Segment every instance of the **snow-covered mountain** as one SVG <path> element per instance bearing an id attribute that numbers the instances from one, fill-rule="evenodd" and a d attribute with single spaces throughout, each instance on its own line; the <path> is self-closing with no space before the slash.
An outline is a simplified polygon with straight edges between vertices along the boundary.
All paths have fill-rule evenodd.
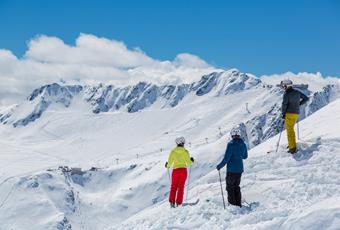
<path id="1" fill-rule="evenodd" d="M 292 167 L 286 175 L 277 167 L 282 163 L 287 166 L 296 164 L 284 152 L 284 140 L 278 155 L 272 154 L 267 157 L 266 152 L 272 149 L 277 139 L 272 139 L 279 131 L 280 106 L 283 92 L 277 87 L 263 83 L 261 79 L 234 70 L 204 75 L 201 80 L 190 84 L 157 86 L 153 84 L 143 83 L 128 87 L 49 84 L 34 90 L 24 103 L 0 109 L 0 143 L 1 147 L 0 162 L 0 220 L 4 229 L 123 229 L 137 226 L 141 229 L 150 229 L 176 228 L 206 228 L 205 218 L 215 218 L 212 213 L 216 213 L 216 228 L 228 226 L 233 216 L 221 209 L 214 170 L 223 153 L 230 128 L 239 123 L 243 128 L 243 135 L 251 151 L 248 167 L 252 170 L 245 173 L 244 187 L 250 189 L 260 187 L 258 194 L 246 194 L 247 200 L 260 202 L 260 212 L 242 215 L 235 209 L 237 219 L 233 226 L 243 223 L 258 227 L 272 226 L 289 218 L 295 206 L 291 205 L 281 212 L 278 208 L 272 212 L 266 211 L 270 207 L 278 207 L 284 203 L 274 200 L 281 199 L 277 192 L 270 192 L 269 188 L 277 184 L 289 182 L 289 177 L 302 170 Z M 340 95 L 339 84 L 330 84 L 316 91 L 309 91 L 310 100 L 301 112 L 301 118 L 309 117 L 301 122 L 301 136 L 311 141 L 323 135 L 330 138 L 319 144 L 323 148 L 330 142 L 333 149 L 320 150 L 320 154 L 326 153 L 335 158 L 333 167 L 338 163 L 336 134 L 332 128 L 337 124 L 337 109 Z M 192 170 L 189 197 L 193 199 L 202 192 L 202 199 L 212 200 L 210 204 L 203 203 L 197 210 L 189 208 L 172 214 L 165 210 L 169 187 L 168 174 L 163 168 L 170 149 L 174 147 L 173 140 L 180 135 L 186 136 L 188 149 L 197 160 Z M 312 157 L 295 162 L 299 165 L 305 164 L 309 171 L 309 161 L 317 155 L 311 143 Z M 191 225 L 188 219 L 179 217 L 187 210 L 191 213 L 187 218 L 200 219 L 196 225 Z M 164 211 L 164 216 L 156 221 L 152 215 Z M 261 200 L 259 194 L 263 192 L 272 199 Z M 312 124 L 318 124 L 326 126 L 315 131 Z M 292 187 L 292 192 L 300 192 L 301 186 Z M 316 185 L 322 192 L 326 191 L 322 185 Z M 338 195 L 335 183 L 331 190 Z M 290 196 L 292 203 L 300 200 Z M 329 124 L 324 121 L 327 113 L 333 113 L 327 116 Z M 320 164 L 321 170 L 326 170 L 326 165 Z M 256 175 L 260 175 L 262 179 L 258 183 Z M 300 207 L 307 207 L 306 202 Z"/>
<path id="2" fill-rule="evenodd" d="M 276 134 L 281 129 L 278 125 L 280 120 L 280 103 L 282 91 L 276 87 L 263 83 L 260 79 L 248 74 L 242 73 L 234 69 L 229 71 L 219 72 L 214 72 L 208 75 L 203 76 L 200 81 L 189 84 L 159 86 L 154 84 L 141 82 L 136 85 L 121 88 L 110 85 L 106 86 L 102 84 L 96 86 L 80 85 L 63 85 L 55 83 L 43 86 L 35 90 L 28 96 L 27 101 L 17 106 L 6 110 L 0 111 L 0 122 L 4 124 L 11 124 L 15 127 L 20 126 L 25 126 L 39 119 L 43 113 L 47 111 L 50 106 L 56 105 L 67 108 L 76 100 L 82 100 L 88 104 L 88 110 L 96 114 L 105 112 L 122 111 L 132 113 L 148 109 L 162 109 L 175 107 L 187 97 L 194 96 L 193 101 L 198 97 L 206 97 L 207 101 L 211 97 L 217 97 L 223 100 L 228 100 L 228 95 L 238 94 L 240 92 L 250 92 L 260 101 L 265 101 L 267 106 L 271 106 L 269 110 L 262 110 L 255 107 L 255 113 L 249 111 L 249 102 L 242 99 L 238 102 L 242 103 L 247 113 L 251 114 L 248 119 L 241 122 L 240 124 L 243 129 L 244 138 L 247 142 L 249 147 L 253 147 Z M 340 88 L 338 84 L 330 84 L 315 92 L 309 91 L 305 92 L 311 97 L 309 103 L 302 109 L 300 120 L 313 113 L 340 96 Z"/>
<path id="3" fill-rule="evenodd" d="M 215 96 L 226 95 L 253 88 L 264 87 L 259 79 L 240 72 L 236 70 L 222 72 L 215 72 L 205 76 L 199 81 L 191 84 L 171 85 L 159 86 L 149 83 L 141 82 L 136 85 L 121 88 L 110 85 L 106 86 L 102 84 L 96 86 L 66 85 L 62 85 L 55 83 L 43 86 L 33 91 L 31 95 L 26 99 L 29 101 L 20 106 L 23 107 L 27 105 L 31 107 L 23 109 L 19 108 L 14 113 L 23 110 L 27 110 L 28 114 L 25 114 L 9 119 L 12 115 L 7 113 L 7 117 L 0 120 L 4 123 L 13 123 L 14 126 L 25 125 L 38 119 L 47 109 L 51 104 L 56 103 L 63 105 L 65 107 L 69 107 L 74 97 L 79 96 L 84 100 L 89 103 L 94 114 L 96 113 L 121 110 L 133 113 L 145 109 L 156 103 L 162 108 L 169 107 L 174 107 L 180 103 L 188 94 L 194 94 L 198 96 L 202 96 L 212 91 Z"/>

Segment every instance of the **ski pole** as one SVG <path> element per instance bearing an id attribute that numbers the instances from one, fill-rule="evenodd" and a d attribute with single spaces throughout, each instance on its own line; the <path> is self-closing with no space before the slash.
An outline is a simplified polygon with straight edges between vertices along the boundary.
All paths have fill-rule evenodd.
<path id="1" fill-rule="evenodd" d="M 220 182 L 221 190 L 222 197 L 224 209 L 226 209 L 225 204 L 223 190 L 222 186 L 222 182 L 220 172 L 220 170 L 218 170 L 219 174 L 219 178 Z"/>
<path id="2" fill-rule="evenodd" d="M 188 200 L 189 190 L 190 178 L 191 170 L 191 166 L 189 166 L 188 182 L 187 185 L 187 190 L 186 195 L 187 193 L 186 198 L 186 203 Z"/>
<path id="3" fill-rule="evenodd" d="M 279 138 L 277 144 L 275 153 L 279 152 L 278 151 L 280 141 L 282 133 L 282 131 L 280 131 Z"/>
<path id="4" fill-rule="evenodd" d="M 167 168 L 168 176 L 170 184 L 171 184 L 171 180 L 170 175 L 169 168 Z"/>
<path id="5" fill-rule="evenodd" d="M 278 130 L 280 131 L 279 137 L 276 148 L 276 152 L 275 153 L 279 152 L 278 151 L 280 141 L 282 133 L 282 130 Z M 283 124 L 283 123 L 282 122 L 282 124 Z"/>

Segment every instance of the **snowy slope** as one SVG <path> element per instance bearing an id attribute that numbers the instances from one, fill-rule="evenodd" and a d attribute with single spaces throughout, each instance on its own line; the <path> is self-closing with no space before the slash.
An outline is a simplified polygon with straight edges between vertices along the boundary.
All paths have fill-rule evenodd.
<path id="1" fill-rule="evenodd" d="M 278 138 L 277 136 L 251 150 L 245 164 L 245 171 L 243 175 L 241 184 L 243 196 L 249 203 L 256 202 L 253 209 L 228 207 L 224 211 L 218 180 L 218 174 L 216 170 L 203 177 L 195 177 L 195 172 L 200 171 L 200 166 L 192 166 L 193 176 L 189 192 L 191 201 L 200 198 L 200 203 L 192 207 L 188 206 L 175 209 L 170 209 L 167 202 L 153 206 L 128 219 L 121 225 L 112 229 L 257 229 L 340 229 L 340 183 L 339 179 L 340 169 L 340 136 L 338 129 L 340 122 L 340 101 L 339 99 L 301 122 L 301 139 L 298 144 L 302 150 L 295 158 L 286 153 L 285 147 L 287 143 L 284 137 L 277 154 L 272 152 L 267 155 L 267 151 L 275 149 L 275 145 Z M 211 150 L 219 151 L 222 155 L 223 149 L 213 148 Z M 196 158 L 199 162 L 203 158 L 205 154 Z"/>
<path id="2" fill-rule="evenodd" d="M 232 71 L 204 76 L 199 82 L 191 83 L 184 96 L 181 89 L 185 86 L 173 86 L 178 89 L 165 98 L 159 89 L 170 86 L 157 86 L 149 84 L 135 94 L 135 85 L 126 90 L 103 85 L 93 88 L 86 86 L 65 86 L 53 84 L 39 88 L 28 97 L 28 101 L 16 106 L 0 110 L 0 130 L 0 198 L 0 220 L 5 229 L 40 229 L 105 229 L 120 228 L 119 222 L 128 219 L 124 227 L 128 227 L 130 221 L 142 221 L 149 209 L 165 207 L 169 188 L 168 176 L 163 167 L 170 149 L 174 147 L 173 140 L 180 135 L 184 135 L 188 141 L 188 149 L 197 160 L 192 172 L 193 189 L 190 194 L 200 193 L 217 181 L 213 170 L 225 147 L 229 131 L 235 124 L 241 124 L 249 147 L 255 146 L 278 133 L 277 126 L 282 92 L 277 88 L 264 84 L 250 75 L 246 75 Z M 339 97 L 338 85 L 329 85 L 317 92 L 310 92 L 311 99 L 308 105 L 302 111 L 302 116 L 309 115 Z M 151 217 L 149 224 L 164 228 L 164 222 L 154 222 Z M 155 89 L 156 100 L 151 100 L 153 96 L 148 97 L 150 89 Z M 82 170 L 69 170 L 64 166 L 82 168 Z M 119 90 L 121 96 L 116 97 L 114 91 Z M 207 196 L 214 196 L 218 201 L 218 196 L 214 192 Z M 175 100 L 180 98 L 174 106 L 170 104 Z M 110 106 L 107 112 L 103 103 Z M 128 110 L 137 106 L 138 111 Z M 98 112 L 96 108 L 104 108 Z M 254 181 L 249 177 L 249 183 Z"/>
<path id="3" fill-rule="evenodd" d="M 189 201 L 199 197 L 201 201 L 196 207 L 184 207 L 174 210 L 168 209 L 167 198 L 169 187 L 168 176 L 163 165 L 167 154 L 155 153 L 150 156 L 125 162 L 100 169 L 85 170 L 81 172 L 76 170 L 70 171 L 64 168 L 51 167 L 51 170 L 38 170 L 21 174 L 2 181 L 0 185 L 1 200 L 0 205 L 0 219 L 4 229 L 163 229 L 204 229 L 208 228 L 217 229 L 229 228 L 242 229 L 300 229 L 338 229 L 338 225 L 340 186 L 338 181 L 340 158 L 339 159 L 340 138 L 335 125 L 339 123 L 340 100 L 337 100 L 300 123 L 302 142 L 303 154 L 295 159 L 285 152 L 286 141 L 284 137 L 278 154 L 273 153 L 267 154 L 267 151 L 275 148 L 277 136 L 251 150 L 245 166 L 246 170 L 242 180 L 242 192 L 248 202 L 258 202 L 259 206 L 251 211 L 229 207 L 224 212 L 221 200 L 217 172 L 213 169 L 221 157 L 226 143 L 225 137 L 212 143 L 189 149 L 196 158 L 196 162 L 192 169 L 189 196 Z M 34 166 L 34 160 L 43 160 L 35 154 L 33 160 L 23 161 L 18 171 L 22 172 L 21 167 L 25 164 Z M 4 164 L 4 169 L 13 168 L 8 164 Z M 315 131 L 315 124 L 318 124 L 318 132 Z"/>

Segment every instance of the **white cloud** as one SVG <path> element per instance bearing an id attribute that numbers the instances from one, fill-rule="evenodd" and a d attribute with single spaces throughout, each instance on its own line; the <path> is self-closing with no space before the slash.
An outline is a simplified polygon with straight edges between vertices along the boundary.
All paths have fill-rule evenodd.
<path id="1" fill-rule="evenodd" d="M 80 83 L 91 84 L 102 82 L 108 84 L 124 85 L 131 84 L 141 81 L 146 81 L 160 84 L 165 83 L 175 83 L 190 82 L 198 79 L 203 75 L 217 70 L 195 55 L 184 53 L 179 55 L 172 61 L 167 60 L 163 61 L 157 60 L 148 56 L 138 48 L 130 49 L 122 42 L 97 37 L 93 35 L 85 34 L 80 34 L 74 46 L 66 44 L 59 38 L 42 35 L 34 38 L 28 44 L 28 49 L 23 58 L 16 57 L 11 51 L 5 50 L 0 50 L 0 105 L 19 102 L 24 98 L 34 89 L 44 84 L 56 82 L 62 79 L 68 82 L 72 82 L 76 81 Z"/>
<path id="2" fill-rule="evenodd" d="M 126 47 L 124 43 L 113 40 L 109 40 L 105 38 L 99 38 L 93 35 L 82 34 L 77 38 L 75 46 L 66 45 L 61 39 L 54 37 L 40 36 L 30 41 L 28 47 L 29 48 L 25 55 L 26 58 L 37 61 L 44 62 L 68 64 L 78 64 L 94 66 L 105 66 L 123 68 L 131 68 L 149 64 L 153 62 L 152 59 L 138 49 L 130 50 Z"/>
<path id="3" fill-rule="evenodd" d="M 177 66 L 182 67 L 187 67 L 196 68 L 200 67 L 201 68 L 207 68 L 211 66 L 197 56 L 191 54 L 185 53 L 181 53 L 183 54 L 178 54 L 173 63 Z"/>
<path id="4" fill-rule="evenodd" d="M 178 54 L 173 60 L 157 60 L 152 58 L 147 55 L 139 48 L 130 49 L 123 42 L 101 38 L 87 34 L 80 34 L 74 45 L 65 44 L 62 40 L 56 37 L 51 37 L 43 35 L 33 38 L 28 44 L 28 48 L 25 54 L 22 58 L 18 58 L 9 50 L 0 49 L 0 106 L 20 102 L 33 90 L 41 85 L 59 81 L 62 79 L 69 83 L 92 84 L 96 84 L 100 82 L 107 84 L 122 85 L 134 84 L 140 81 L 145 81 L 159 84 L 170 83 L 178 84 L 181 83 L 190 83 L 200 79 L 202 75 L 221 70 L 210 65 L 197 56 L 191 54 L 185 53 Z M 277 84 L 281 80 L 287 78 L 292 79 L 296 83 L 309 83 L 312 90 L 316 90 L 330 83 L 340 83 L 338 78 L 323 78 L 320 73 L 313 74 L 307 73 L 301 73 L 295 74 L 287 71 L 287 73 L 260 77 L 269 84 Z"/>

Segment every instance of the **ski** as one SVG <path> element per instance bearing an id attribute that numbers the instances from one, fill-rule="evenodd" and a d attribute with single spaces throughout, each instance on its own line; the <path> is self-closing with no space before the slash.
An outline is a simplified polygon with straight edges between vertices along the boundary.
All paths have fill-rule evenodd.
<path id="1" fill-rule="evenodd" d="M 244 209 L 248 211 L 252 211 L 260 205 L 260 203 L 258 202 L 253 202 L 249 203 L 245 201 L 243 201 L 242 206 L 243 207 L 240 209 Z"/>
<path id="2" fill-rule="evenodd" d="M 194 202 L 190 202 L 182 203 L 182 206 L 193 206 L 198 204 L 199 203 L 199 199 L 198 199 Z"/>

